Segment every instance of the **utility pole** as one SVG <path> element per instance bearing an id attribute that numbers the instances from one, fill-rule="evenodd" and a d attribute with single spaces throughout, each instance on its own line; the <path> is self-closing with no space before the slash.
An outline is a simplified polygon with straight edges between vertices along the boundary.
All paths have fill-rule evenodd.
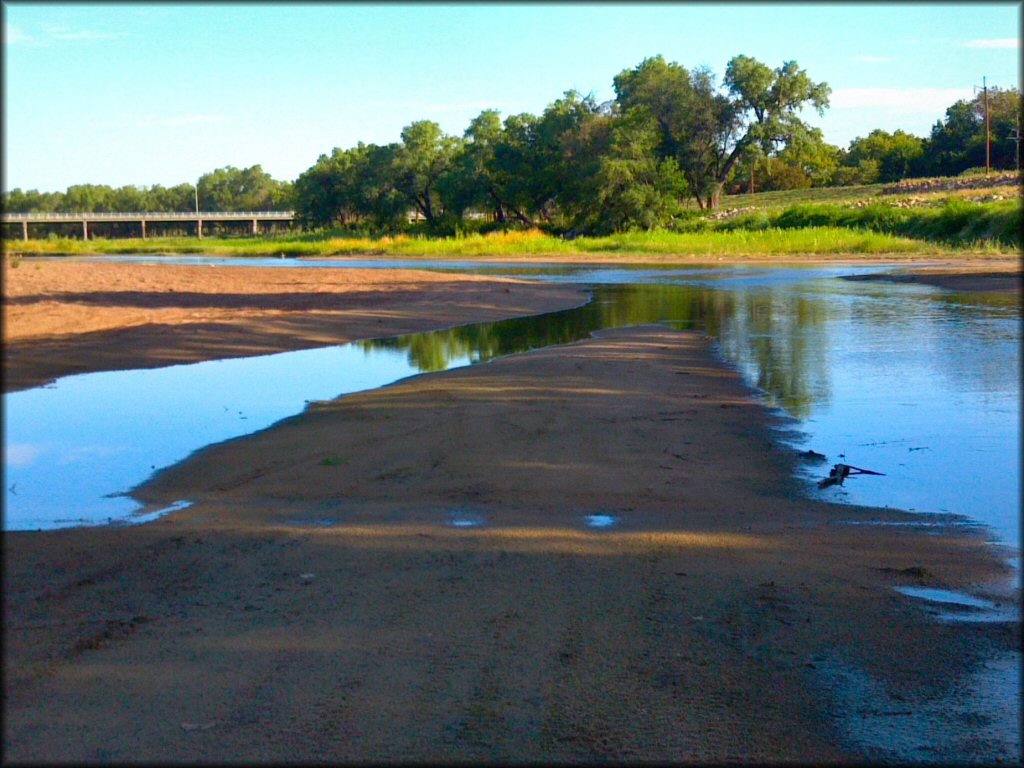
<path id="1" fill-rule="evenodd" d="M 986 175 L 989 175 L 991 171 L 991 134 L 990 125 L 989 106 L 987 90 L 987 79 L 983 76 L 983 87 L 985 99 L 986 136 Z"/>
<path id="2" fill-rule="evenodd" d="M 983 85 L 981 89 L 976 86 L 973 87 L 976 94 L 980 89 L 984 95 L 985 122 L 986 132 L 986 176 L 990 175 L 991 167 L 991 137 L 989 111 L 989 104 L 987 90 L 987 77 L 983 77 Z"/>
<path id="3" fill-rule="evenodd" d="M 1016 169 L 1019 175 L 1020 171 L 1020 144 L 1021 140 L 1020 125 L 1020 113 L 1018 112 L 1016 119 L 1016 128 L 1013 134 L 1007 137 L 1016 143 Z"/>
<path id="4" fill-rule="evenodd" d="M 202 220 L 199 216 L 198 195 L 198 181 L 195 186 L 195 210 L 197 218 L 197 238 L 202 240 Z"/>

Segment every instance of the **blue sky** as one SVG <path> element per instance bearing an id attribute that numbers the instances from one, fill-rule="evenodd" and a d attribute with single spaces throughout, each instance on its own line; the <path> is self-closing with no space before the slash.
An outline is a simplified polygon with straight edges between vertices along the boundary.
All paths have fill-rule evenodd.
<path id="1" fill-rule="evenodd" d="M 834 92 L 826 116 L 806 115 L 830 142 L 843 147 L 875 128 L 902 129 L 924 137 L 955 100 L 972 96 L 974 86 L 1020 87 L 1020 3 L 811 4 L 673 3 L 629 4 L 239 4 L 75 4 L 4 2 L 4 189 L 63 190 L 76 183 L 166 185 L 190 182 L 219 167 L 259 165 L 277 179 L 292 180 L 335 146 L 397 141 L 403 127 L 420 118 L 437 121 L 447 133 L 461 135 L 472 118 L 485 108 L 537 114 L 569 88 L 610 100 L 614 75 L 657 53 L 690 69 L 707 64 L 720 78 L 730 57 L 744 53 L 774 67 L 793 59 L 815 80 L 828 82 Z"/>

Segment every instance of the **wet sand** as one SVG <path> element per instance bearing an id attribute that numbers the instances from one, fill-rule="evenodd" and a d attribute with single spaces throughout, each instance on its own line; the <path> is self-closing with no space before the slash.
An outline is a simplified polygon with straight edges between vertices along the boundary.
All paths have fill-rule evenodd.
<path id="1" fill-rule="evenodd" d="M 1019 624 L 938 623 L 894 585 L 960 589 L 1006 601 L 985 588 L 1008 575 L 1007 566 L 982 538 L 965 530 L 849 524 L 920 519 L 898 511 L 834 506 L 804 499 L 791 476 L 796 457 L 772 439 L 776 416 L 753 402 L 737 374 L 714 361 L 708 342 L 697 334 L 646 326 L 605 332 L 593 338 L 443 373 L 417 376 L 388 387 L 323 403 L 254 435 L 206 448 L 136 490 L 153 508 L 188 498 L 194 505 L 145 526 L 5 534 L 4 754 L 10 761 L 480 761 L 851 762 L 879 757 L 852 738 L 842 711 L 844 673 L 883 684 L 889 698 L 858 701 L 859 710 L 892 720 L 957 691 L 985 661 L 1020 645 Z M 934 754 L 937 761 L 1005 756 L 966 719 L 957 751 Z M 587 527 L 591 514 L 615 518 L 608 528 Z M 443 324 L 424 307 L 419 322 Z M 407 317 L 381 323 L 390 332 Z"/>
<path id="2" fill-rule="evenodd" d="M 847 280 L 864 281 L 881 281 L 929 285 L 953 291 L 966 292 L 1006 292 L 1019 293 L 1024 282 L 1021 258 L 1009 260 L 998 260 L 978 262 L 956 262 L 922 265 L 871 274 L 847 276 Z"/>
<path id="3" fill-rule="evenodd" d="M 495 280 L 477 276 L 440 274 L 423 270 L 223 267 L 36 261 L 25 259 L 16 269 L 3 260 L 4 392 L 38 386 L 61 376 L 97 371 L 156 367 L 219 358 L 248 356 L 337 344 L 364 338 L 435 329 L 467 322 L 492 320 L 551 311 L 582 303 L 586 298 L 578 289 L 509 280 Z"/>

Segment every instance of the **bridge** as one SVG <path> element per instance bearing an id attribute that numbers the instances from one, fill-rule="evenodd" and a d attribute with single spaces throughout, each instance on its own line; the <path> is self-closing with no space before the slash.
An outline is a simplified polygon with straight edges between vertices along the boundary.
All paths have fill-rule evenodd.
<path id="1" fill-rule="evenodd" d="M 294 221 L 294 211 L 253 211 L 247 212 L 141 212 L 131 213 L 111 212 L 89 213 L 4 213 L 0 216 L 0 224 L 21 224 L 23 240 L 29 240 L 29 224 L 81 223 L 83 239 L 89 239 L 89 223 L 139 223 L 142 238 L 146 237 L 146 222 L 161 223 L 172 222 L 195 223 L 198 239 L 203 237 L 203 222 L 224 222 L 251 221 L 253 235 L 259 234 L 259 222 L 286 222 L 290 224 Z"/>

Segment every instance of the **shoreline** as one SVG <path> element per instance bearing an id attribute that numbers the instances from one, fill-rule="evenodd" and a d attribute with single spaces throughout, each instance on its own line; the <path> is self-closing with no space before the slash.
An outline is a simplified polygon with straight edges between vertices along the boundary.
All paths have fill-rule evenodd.
<path id="1" fill-rule="evenodd" d="M 870 523 L 914 521 L 913 513 L 827 504 L 801 495 L 794 471 L 797 456 L 771 432 L 779 417 L 753 401 L 739 374 L 715 359 L 706 337 L 655 325 L 602 331 L 585 340 L 496 359 L 487 364 L 410 377 L 386 387 L 320 403 L 259 433 L 206 447 L 132 491 L 150 507 L 191 499 L 194 505 L 140 526 L 9 533 L 5 536 L 5 752 L 13 761 L 268 760 L 592 761 L 597 760 L 865 762 L 880 746 L 858 741 L 843 699 L 898 729 L 905 710 L 926 713 L 916 725 L 941 731 L 950 724 L 929 709 L 996 658 L 1020 647 L 1020 623 L 940 623 L 896 586 L 959 589 L 1005 601 L 1007 597 L 984 587 L 1011 573 L 982 535 L 954 526 L 926 529 Z M 527 304 L 517 285 L 483 280 L 487 294 L 457 306 L 459 313 L 512 311 L 504 299 Z M 381 289 L 363 297 L 386 323 L 437 322 L 437 316 L 405 317 Z M 974 732 L 968 727 L 938 760 L 958 761 Z M 882 688 L 900 703 L 859 695 L 851 678 Z M 530 296 L 539 302 L 575 301 L 579 292 L 544 290 Z M 609 528 L 588 527 L 591 515 L 614 517 Z M 1005 757 L 997 745 L 984 744 L 987 757 Z"/>
<path id="2" fill-rule="evenodd" d="M 296 350 L 544 312 L 573 307 L 585 301 L 585 294 L 577 288 L 469 275 L 447 275 L 415 269 L 371 269 L 329 270 L 313 268 L 229 267 L 44 262 L 13 267 L 4 262 L 4 392 L 39 386 L 62 376 L 110 370 L 153 367 Z"/>

